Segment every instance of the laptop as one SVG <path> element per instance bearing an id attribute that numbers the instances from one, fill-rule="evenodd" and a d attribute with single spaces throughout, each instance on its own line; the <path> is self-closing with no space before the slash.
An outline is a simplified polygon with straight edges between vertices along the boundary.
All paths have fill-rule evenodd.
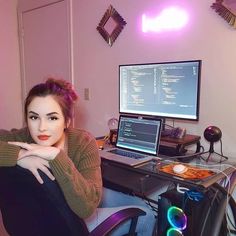
<path id="1" fill-rule="evenodd" d="M 132 116 L 124 115 L 120 115 L 119 120 L 117 135 L 116 143 L 115 147 L 99 151 L 101 158 L 117 162 L 131 166 L 136 166 L 149 161 L 157 157 L 159 147 L 160 137 L 161 132 L 162 120 L 158 118 Z"/>

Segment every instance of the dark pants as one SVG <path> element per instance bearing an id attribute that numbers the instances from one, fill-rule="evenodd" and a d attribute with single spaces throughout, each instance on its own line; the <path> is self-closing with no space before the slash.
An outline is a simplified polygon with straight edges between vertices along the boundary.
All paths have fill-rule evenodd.
<path id="1" fill-rule="evenodd" d="M 36 179 L 31 172 L 18 166 L 14 167 L 0 167 L 0 207 L 2 212 L 3 220 L 6 229 L 11 236 L 83 236 L 88 234 L 86 226 L 82 220 L 71 210 L 67 204 L 63 194 L 57 182 L 49 179 L 44 173 L 40 172 L 40 174 L 44 181 L 44 184 L 40 184 Z"/>

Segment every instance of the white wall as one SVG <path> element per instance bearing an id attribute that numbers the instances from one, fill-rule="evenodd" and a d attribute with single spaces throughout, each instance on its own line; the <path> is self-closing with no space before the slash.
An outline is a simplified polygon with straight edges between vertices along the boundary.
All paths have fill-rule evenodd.
<path id="1" fill-rule="evenodd" d="M 17 1 L 15 0 L 0 0 L 0 102 L 0 112 L 1 116 L 0 121 L 0 128 L 10 129 L 10 128 L 14 127 L 18 128 L 22 126 L 22 113 L 21 92 L 20 73 L 19 50 L 18 40 L 17 21 L 17 13 L 16 9 Z"/>
<path id="2" fill-rule="evenodd" d="M 178 1 L 170 0 L 166 1 L 148 0 L 131 1 L 123 0 L 94 0 L 81 1 L 73 0 L 74 26 L 75 87 L 79 91 L 81 98 L 79 109 L 80 114 L 77 124 L 91 131 L 96 136 L 103 135 L 108 131 L 107 120 L 114 116 L 118 117 L 118 65 L 128 63 L 140 63 L 197 59 L 202 59 L 200 118 L 199 122 L 176 122 L 176 126 L 186 127 L 189 133 L 201 135 L 204 146 L 207 151 L 210 145 L 204 141 L 203 132 L 208 125 L 214 125 L 221 128 L 223 135 L 223 153 L 230 156 L 236 156 L 236 128 L 235 124 L 236 118 L 236 110 L 234 104 L 236 100 L 235 85 L 236 67 L 235 63 L 236 55 L 236 30 L 231 27 L 211 9 L 212 0 L 186 0 Z M 157 13 L 165 6 L 170 6 L 173 2 L 187 9 L 190 15 L 189 25 L 179 32 L 173 32 L 153 34 L 142 34 L 140 26 L 141 15 L 148 12 Z M 112 47 L 108 45 L 97 31 L 96 28 L 110 3 L 128 23 Z M 83 94 L 84 88 L 90 88 L 91 101 L 84 101 Z M 215 151 L 220 151 L 220 143 L 215 145 Z"/>
<path id="3" fill-rule="evenodd" d="M 73 7 L 74 72 L 75 86 L 81 97 L 76 122 L 76 126 L 84 127 L 90 131 L 96 136 L 104 135 L 108 131 L 107 124 L 108 119 L 114 116 L 118 117 L 118 65 L 128 63 L 140 63 L 197 59 L 203 59 L 202 70 L 200 116 L 199 122 L 176 122 L 177 125 L 187 128 L 188 133 L 201 135 L 206 150 L 210 147 L 204 140 L 203 132 L 208 125 L 215 125 L 221 128 L 223 135 L 223 150 L 225 155 L 236 156 L 236 147 L 234 143 L 236 139 L 236 130 L 235 126 L 236 110 L 233 105 L 236 100 L 235 85 L 236 68 L 235 64 L 236 52 L 236 30 L 232 28 L 209 7 L 215 0 L 183 0 L 179 1 L 173 0 L 141 0 L 137 1 L 117 0 L 71 0 Z M 0 47 L 3 52 L 0 56 L 1 63 L 0 110 L 1 114 L 0 127 L 20 126 L 21 122 L 20 80 L 15 1 L 0 0 L 0 40 Z M 173 32 L 157 34 L 145 34 L 141 33 L 140 25 L 141 15 L 150 11 L 157 13 L 165 6 L 172 3 L 180 4 L 187 9 L 190 14 L 190 20 L 188 26 L 180 32 Z M 97 31 L 96 28 L 106 10 L 111 3 L 128 23 L 112 47 L 108 45 Z M 84 88 L 89 88 L 91 98 L 88 102 L 83 99 Z M 216 151 L 221 150 L 218 142 L 215 146 Z M 32 0 L 24 0 L 24 2 L 32 2 Z"/>

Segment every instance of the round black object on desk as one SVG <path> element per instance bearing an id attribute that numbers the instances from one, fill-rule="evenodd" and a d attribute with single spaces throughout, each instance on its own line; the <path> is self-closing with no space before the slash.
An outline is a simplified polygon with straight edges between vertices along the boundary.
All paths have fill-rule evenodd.
<path id="1" fill-rule="evenodd" d="M 216 142 L 220 140 L 222 136 L 222 132 L 221 131 L 218 127 L 214 126 L 210 126 L 206 128 L 204 132 L 204 136 L 207 141 L 212 142 Z"/>

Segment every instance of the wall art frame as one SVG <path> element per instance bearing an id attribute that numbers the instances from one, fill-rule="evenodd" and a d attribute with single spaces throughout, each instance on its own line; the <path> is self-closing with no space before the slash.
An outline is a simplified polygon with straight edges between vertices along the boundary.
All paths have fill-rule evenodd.
<path id="1" fill-rule="evenodd" d="M 236 29 L 236 0 L 216 0 L 211 6 L 212 10 L 213 9 L 223 18 L 234 28 Z"/>
<path id="2" fill-rule="evenodd" d="M 106 42 L 107 42 L 111 47 L 127 23 L 126 22 L 120 15 L 112 5 L 110 5 L 106 11 L 97 27 L 98 32 L 99 32 Z"/>

